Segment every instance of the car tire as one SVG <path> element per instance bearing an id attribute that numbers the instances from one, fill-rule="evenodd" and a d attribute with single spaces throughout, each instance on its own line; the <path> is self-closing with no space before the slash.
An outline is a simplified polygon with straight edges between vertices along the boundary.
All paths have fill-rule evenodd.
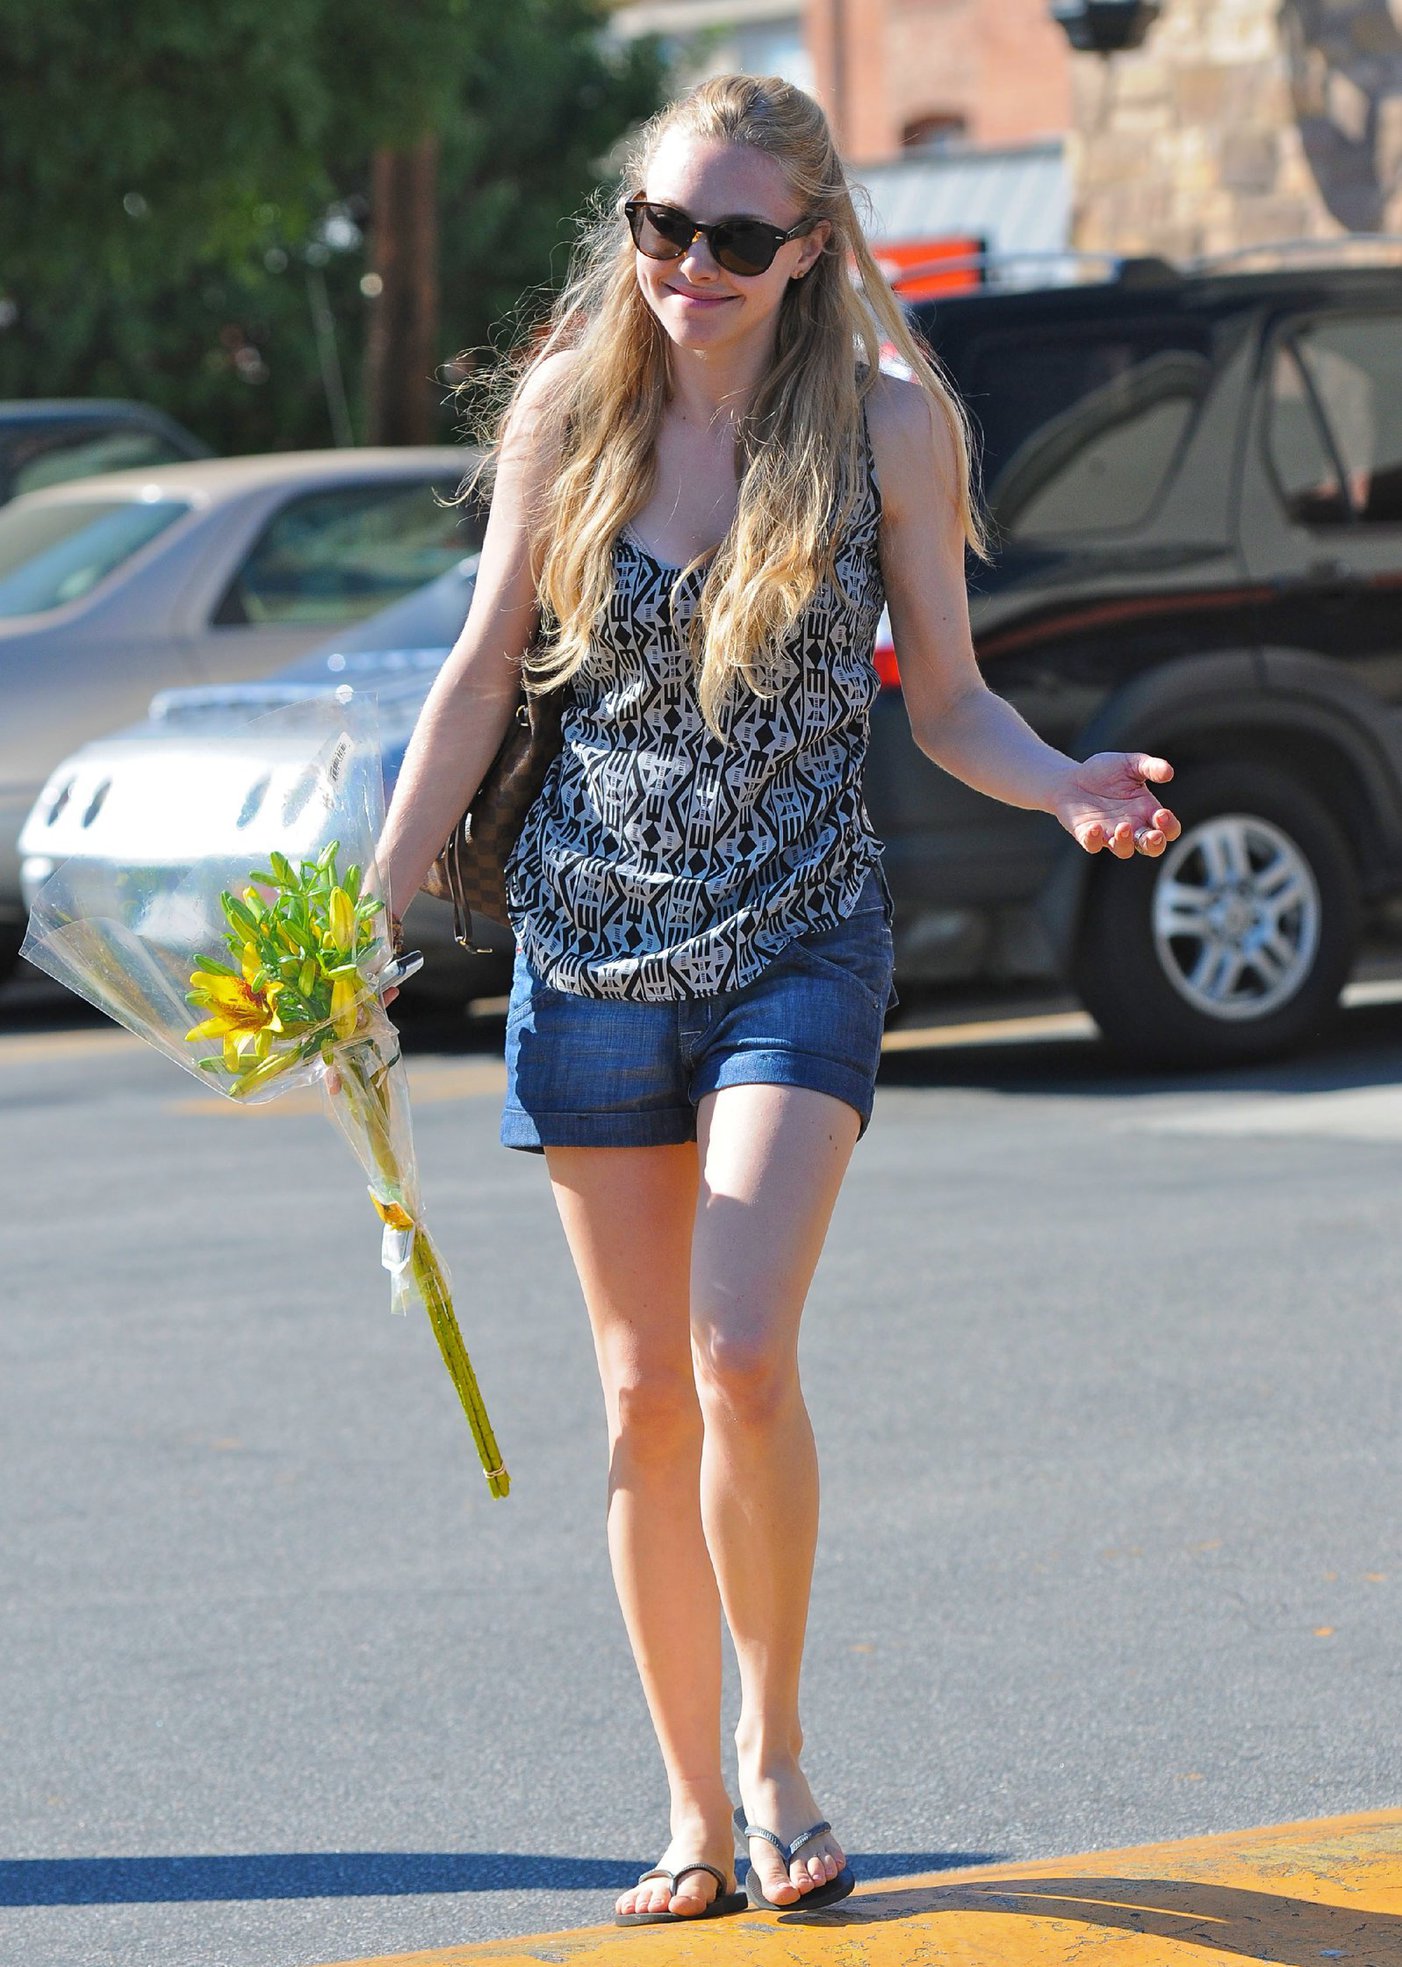
<path id="1" fill-rule="evenodd" d="M 1154 1064 L 1209 1065 L 1257 1059 L 1295 1049 L 1325 1026 L 1352 967 L 1360 932 L 1359 875 L 1342 828 L 1317 797 L 1287 775 L 1265 767 L 1223 764 L 1185 770 L 1166 794 L 1184 831 L 1159 859 L 1095 865 L 1074 964 L 1075 986 L 1109 1042 L 1124 1055 Z"/>
<path id="2" fill-rule="evenodd" d="M 8 981 L 19 965 L 19 954 L 25 931 L 25 924 L 0 920 L 0 987 Z"/>

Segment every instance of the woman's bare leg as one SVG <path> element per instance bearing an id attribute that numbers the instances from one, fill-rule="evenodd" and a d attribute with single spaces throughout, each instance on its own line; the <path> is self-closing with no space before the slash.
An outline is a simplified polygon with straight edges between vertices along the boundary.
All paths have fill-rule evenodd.
<path id="1" fill-rule="evenodd" d="M 672 1869 L 699 1858 L 733 1875 L 734 1836 L 720 1758 L 721 1661 L 719 1593 L 702 1529 L 699 1496 L 702 1426 L 689 1340 L 689 1277 L 698 1180 L 697 1149 L 689 1144 L 654 1148 L 550 1148 L 547 1157 L 555 1198 L 587 1303 L 603 1387 L 609 1431 L 608 1538 L 616 1588 L 666 1769 L 671 1798 L 671 1842 L 659 1861 Z M 662 1879 L 627 1891 L 617 1900 L 620 1912 L 668 1910 L 694 1916 L 719 1889 L 706 1873 L 692 1873 L 673 1897 Z"/>
<path id="2" fill-rule="evenodd" d="M 701 1181 L 692 1252 L 691 1308 L 696 1375 L 705 1427 L 701 1482 L 705 1529 L 739 1663 L 743 1706 L 736 1734 L 742 1799 L 750 1818 L 789 1842 L 822 1818 L 800 1768 L 799 1680 L 818 1522 L 818 1472 L 812 1430 L 799 1383 L 797 1356 L 800 1316 L 858 1130 L 858 1115 L 842 1101 L 808 1089 L 748 1084 L 724 1089 L 702 1100 L 697 1118 Z M 787 1904 L 837 1874 L 845 1859 L 837 1839 L 829 1834 L 806 1846 L 787 1873 L 774 1847 L 755 1839 L 749 1852 L 767 1896 Z"/>

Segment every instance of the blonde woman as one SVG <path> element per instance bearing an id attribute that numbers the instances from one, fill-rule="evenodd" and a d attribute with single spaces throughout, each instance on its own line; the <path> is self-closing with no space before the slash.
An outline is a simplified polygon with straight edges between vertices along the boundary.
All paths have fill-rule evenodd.
<path id="1" fill-rule="evenodd" d="M 840 1839 L 822 1817 L 800 1763 L 799 1679 L 818 1519 L 818 1466 L 796 1365 L 801 1312 L 849 1157 L 868 1120 L 891 974 L 890 904 L 861 794 L 876 622 L 888 602 L 914 738 L 926 754 L 985 794 L 1054 814 L 1087 851 L 1156 855 L 1179 829 L 1152 789 L 1171 769 L 1151 756 L 1105 754 L 1079 764 L 1049 748 L 983 683 L 971 650 L 963 574 L 966 543 L 979 544 L 962 414 L 908 328 L 865 243 L 824 115 L 811 98 L 776 78 L 729 76 L 708 82 L 660 114 L 641 136 L 617 207 L 585 236 L 549 335 L 526 359 L 500 433 L 493 504 L 470 617 L 425 706 L 388 817 L 380 863 L 392 896 L 411 896 L 496 750 L 521 678 L 565 691 L 564 748 L 527 820 L 509 874 L 518 951 L 508 1024 L 504 1143 L 543 1154 L 592 1325 L 610 1436 L 607 1524 L 614 1578 L 671 1790 L 670 1842 L 615 1910 L 621 1924 L 708 1917 L 743 1908 L 720 1741 L 722 1620 L 739 1657 L 738 1827 L 749 1848 L 748 1902 L 775 1910 L 832 1904 L 854 1883 Z M 882 340 L 895 345 L 913 381 L 879 372 Z M 542 610 L 552 626 L 544 653 L 528 654 Z"/>

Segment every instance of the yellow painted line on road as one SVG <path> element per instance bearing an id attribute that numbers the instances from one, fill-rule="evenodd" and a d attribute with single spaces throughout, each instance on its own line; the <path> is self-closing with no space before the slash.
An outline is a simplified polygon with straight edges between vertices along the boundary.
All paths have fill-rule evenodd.
<path id="1" fill-rule="evenodd" d="M 504 1062 L 494 1059 L 447 1061 L 427 1059 L 409 1062 L 408 1073 L 411 1097 L 415 1106 L 504 1093 L 506 1082 Z M 324 1102 L 318 1086 L 294 1089 L 269 1101 L 250 1107 L 226 1098 L 196 1095 L 168 1101 L 164 1110 L 177 1115 L 208 1115 L 270 1113 L 291 1116 L 322 1112 Z"/>
<path id="2" fill-rule="evenodd" d="M 899 1026 L 885 1033 L 882 1044 L 883 1053 L 958 1047 L 979 1044 L 1006 1044 L 1058 1040 L 1084 1041 L 1099 1036 L 1095 1022 L 1084 1012 L 1068 1011 L 940 1025 Z"/>
<path id="3" fill-rule="evenodd" d="M 0 1034 L 0 1065 L 22 1065 L 34 1060 L 99 1056 L 119 1053 L 136 1046 L 139 1041 L 123 1029 L 109 1026 L 99 1028 L 60 1032 Z"/>
<path id="4" fill-rule="evenodd" d="M 1233 1961 L 1305 1964 L 1336 1959 L 1360 1967 L 1395 1967 L 1402 1959 L 1402 1810 L 1388 1810 L 1023 1864 L 1007 1863 L 873 1883 L 830 1911 L 808 1916 L 738 1915 L 715 1921 L 626 1929 L 606 1926 L 337 1963 L 335 1967 L 539 1967 L 546 1962 L 588 1967 L 628 1960 L 655 1967 L 948 1967 L 1210 1967 Z"/>

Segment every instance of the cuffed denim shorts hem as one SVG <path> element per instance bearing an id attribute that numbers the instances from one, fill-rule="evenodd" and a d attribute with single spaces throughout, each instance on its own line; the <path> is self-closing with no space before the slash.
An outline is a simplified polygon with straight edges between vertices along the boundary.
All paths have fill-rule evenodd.
<path id="1" fill-rule="evenodd" d="M 681 1144 L 696 1137 L 694 1109 L 610 1114 L 569 1110 L 528 1112 L 508 1099 L 502 1115 L 500 1138 L 503 1146 L 538 1153 L 555 1146 L 646 1147 Z"/>
<path id="2" fill-rule="evenodd" d="M 857 1112 L 861 1138 L 870 1120 L 885 1014 L 894 1000 L 889 897 L 879 871 L 874 868 L 851 915 L 831 928 L 798 936 L 748 985 L 716 996 L 659 1003 L 585 997 L 547 986 L 518 951 L 507 1023 L 508 1088 L 499 1137 L 506 1147 L 535 1152 L 554 1146 L 646 1147 L 684 1143 L 696 1139 L 696 1106 L 707 1094 L 744 1083 L 802 1087 L 838 1098 Z"/>

